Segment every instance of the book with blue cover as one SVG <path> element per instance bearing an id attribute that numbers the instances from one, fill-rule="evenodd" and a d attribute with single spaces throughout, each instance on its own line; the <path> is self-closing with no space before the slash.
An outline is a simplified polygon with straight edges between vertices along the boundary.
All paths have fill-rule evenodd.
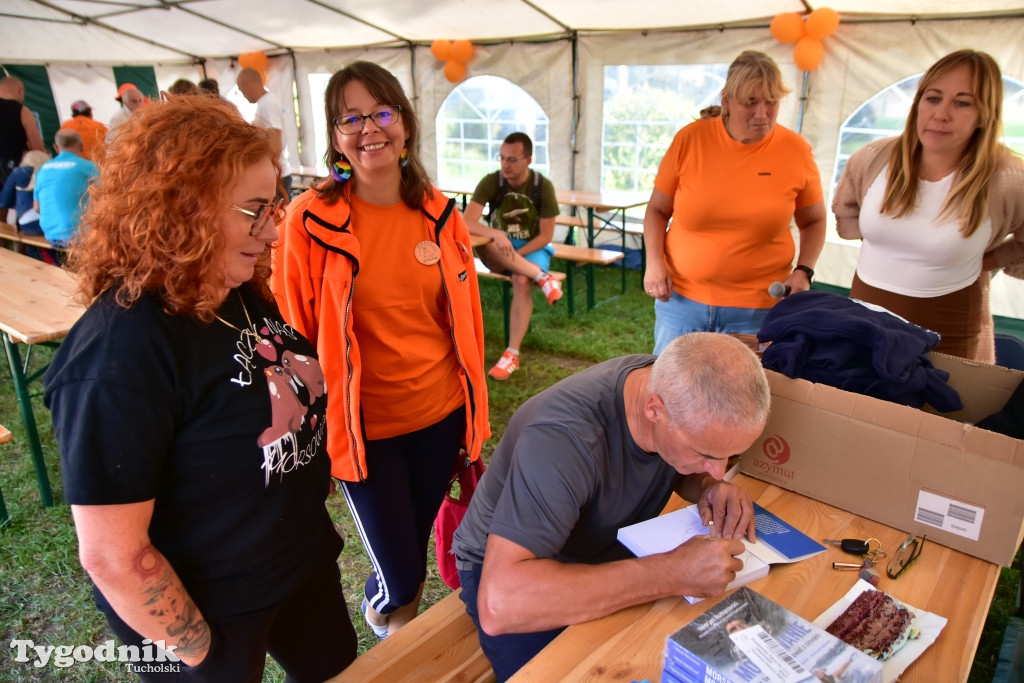
<path id="1" fill-rule="evenodd" d="M 767 575 L 771 564 L 797 562 L 825 551 L 825 546 L 819 543 L 758 504 L 754 503 L 755 521 L 757 541 L 753 543 L 744 538 L 745 551 L 738 557 L 745 565 L 726 589 L 731 589 Z M 619 529 L 617 537 L 620 542 L 638 557 L 667 552 L 674 549 L 694 536 L 710 534 L 710 528 L 702 524 L 696 504 L 654 518 Z M 701 599 L 685 596 L 692 604 Z"/>
<path id="2" fill-rule="evenodd" d="M 661 683 L 705 683 L 709 681 L 739 683 L 818 683 L 822 681 L 841 681 L 845 683 L 880 683 L 883 679 L 883 667 L 881 663 L 747 587 L 741 587 L 667 638 Z"/>

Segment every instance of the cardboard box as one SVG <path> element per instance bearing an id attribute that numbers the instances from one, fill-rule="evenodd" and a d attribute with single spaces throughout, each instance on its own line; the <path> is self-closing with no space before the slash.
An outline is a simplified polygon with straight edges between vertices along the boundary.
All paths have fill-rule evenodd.
<path id="1" fill-rule="evenodd" d="M 970 425 L 1002 409 L 1024 377 L 1021 372 L 932 353 L 933 364 L 950 373 L 949 384 L 959 392 L 965 409 L 942 415 L 865 396 L 767 371 L 772 389 L 772 412 L 763 435 L 740 458 L 739 470 L 747 474 L 898 529 L 924 536 L 933 541 L 1003 566 L 1009 566 L 1024 537 L 1024 442 Z"/>

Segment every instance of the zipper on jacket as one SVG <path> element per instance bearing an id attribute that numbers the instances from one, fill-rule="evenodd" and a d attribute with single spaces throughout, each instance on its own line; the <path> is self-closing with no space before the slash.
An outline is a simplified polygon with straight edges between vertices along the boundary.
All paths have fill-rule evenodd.
<path id="1" fill-rule="evenodd" d="M 467 401 L 469 405 L 469 418 L 471 438 L 470 443 L 466 444 L 467 451 L 471 456 L 473 443 L 477 441 L 476 420 L 477 407 L 475 401 L 474 385 L 467 369 L 462 359 L 454 330 L 455 326 L 455 317 L 451 299 L 451 295 L 446 281 L 443 261 L 439 259 L 437 263 L 449 312 L 449 317 L 451 321 L 450 334 L 457 361 L 463 371 L 467 384 Z M 446 209 L 435 222 L 435 241 L 439 248 L 441 231 L 447 223 L 454 209 L 455 199 L 450 199 Z"/>

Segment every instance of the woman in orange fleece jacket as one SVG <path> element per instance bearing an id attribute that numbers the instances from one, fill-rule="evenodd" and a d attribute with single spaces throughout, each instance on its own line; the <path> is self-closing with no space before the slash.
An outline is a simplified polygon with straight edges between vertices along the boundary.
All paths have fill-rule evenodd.
<path id="1" fill-rule="evenodd" d="M 417 155 L 419 122 L 397 78 L 380 66 L 360 60 L 333 75 L 325 94 L 325 106 L 332 143 L 326 158 L 332 176 L 292 201 L 276 252 L 272 283 L 285 319 L 316 345 L 327 382 L 328 452 L 374 570 L 365 583 L 364 616 L 379 638 L 386 637 L 416 616 L 425 577 L 428 537 L 462 447 L 474 461 L 490 434 L 483 357 L 483 328 L 477 280 L 467 227 L 453 203 L 434 188 Z"/>

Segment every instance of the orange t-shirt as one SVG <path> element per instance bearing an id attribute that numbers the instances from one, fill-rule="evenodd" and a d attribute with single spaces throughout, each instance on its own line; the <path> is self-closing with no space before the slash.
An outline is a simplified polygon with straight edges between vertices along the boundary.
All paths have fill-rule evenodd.
<path id="1" fill-rule="evenodd" d="M 809 144 L 799 134 L 778 125 L 761 142 L 744 144 L 730 138 L 720 117 L 697 120 L 679 130 L 663 159 L 654 183 L 658 190 L 674 198 L 673 213 L 665 244 L 665 255 L 674 290 L 684 297 L 710 306 L 769 308 L 777 301 L 766 292 L 772 282 L 784 280 L 791 272 L 795 249 L 790 227 L 795 210 L 822 201 L 821 179 Z"/>
<path id="2" fill-rule="evenodd" d="M 87 116 L 77 115 L 61 124 L 61 128 L 71 129 L 79 133 L 83 143 L 83 158 L 92 161 L 96 161 L 105 143 L 105 138 L 108 131 L 107 126 Z"/>
<path id="3" fill-rule="evenodd" d="M 418 212 L 401 203 L 390 206 L 375 206 L 353 196 L 351 226 L 360 248 L 359 270 L 354 280 L 352 321 L 362 360 L 361 399 L 366 439 L 381 439 L 408 433 L 437 423 L 465 402 L 448 316 L 448 304 L 443 291 L 439 264 L 423 265 L 415 256 L 416 245 L 424 241 L 434 242 Z"/>

